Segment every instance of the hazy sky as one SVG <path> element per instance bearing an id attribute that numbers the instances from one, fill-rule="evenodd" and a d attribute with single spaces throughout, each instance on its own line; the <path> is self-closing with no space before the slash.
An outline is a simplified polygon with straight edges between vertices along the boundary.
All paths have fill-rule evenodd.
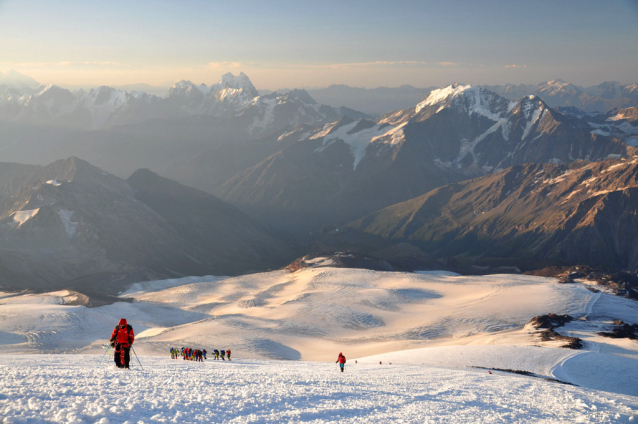
<path id="1" fill-rule="evenodd" d="M 581 85 L 592 85 L 605 81 L 638 82 L 638 0 L 515 0 L 501 1 L 459 0 L 363 1 L 345 0 L 289 1 L 267 0 L 203 1 L 81 0 L 0 0 L 0 71 L 14 69 L 44 83 L 67 85 L 118 85 L 143 82 L 161 87 L 183 79 L 210 84 L 217 81 L 222 73 L 244 71 L 258 88 L 317 87 L 337 83 L 366 87 L 412 85 L 423 87 L 446 84 L 457 81 L 476 84 L 533 83 L 559 78 Z"/>

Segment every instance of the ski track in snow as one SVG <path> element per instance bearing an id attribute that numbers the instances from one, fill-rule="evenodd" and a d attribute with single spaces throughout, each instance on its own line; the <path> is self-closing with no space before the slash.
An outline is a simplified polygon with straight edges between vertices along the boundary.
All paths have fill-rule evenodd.
<path id="1" fill-rule="evenodd" d="M 136 365 L 130 370 L 119 370 L 110 362 L 96 369 L 100 355 L 30 355 L 24 358 L 0 355 L 3 383 L 0 387 L 0 415 L 4 422 L 114 423 L 297 422 L 379 423 L 384 422 L 425 423 L 542 423 L 575 422 L 586 423 L 637 422 L 638 398 L 593 391 L 535 378 L 494 371 L 491 375 L 479 369 L 455 370 L 427 367 L 346 363 L 346 373 L 340 373 L 334 363 L 239 360 L 230 363 L 210 360 L 200 363 L 154 357 L 141 357 L 144 369 Z"/>

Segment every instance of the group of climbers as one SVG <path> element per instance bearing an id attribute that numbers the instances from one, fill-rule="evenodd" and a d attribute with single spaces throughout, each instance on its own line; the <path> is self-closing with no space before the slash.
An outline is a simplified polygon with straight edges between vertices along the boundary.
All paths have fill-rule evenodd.
<path id="1" fill-rule="evenodd" d="M 222 349 L 221 351 L 217 349 L 213 349 L 213 358 L 214 360 L 218 360 L 220 359 L 226 361 L 225 357 L 227 357 L 228 361 L 231 361 L 231 350 L 229 349 L 226 350 Z"/>
<path id="2" fill-rule="evenodd" d="M 182 347 L 181 349 L 174 348 L 170 348 L 171 359 L 176 359 L 180 356 L 185 360 L 191 360 L 203 362 L 203 359 L 207 359 L 207 353 L 206 349 L 194 349 L 186 347 Z M 213 349 L 213 360 L 226 360 L 231 361 L 231 349 L 223 350 Z"/>
<path id="3" fill-rule="evenodd" d="M 114 329 L 111 335 L 110 342 L 115 351 L 114 359 L 115 363 L 118 368 L 129 368 L 130 360 L 130 350 L 134 340 L 134 332 L 132 326 L 128 324 L 126 319 L 122 318 Z M 206 359 L 207 349 L 195 349 L 182 347 L 181 350 L 174 348 L 170 348 L 171 359 L 177 359 L 180 354 L 184 360 L 192 360 L 202 362 Z M 231 349 L 223 350 L 213 349 L 213 360 L 226 360 L 231 361 Z M 345 356 L 340 352 L 336 361 L 339 365 L 341 372 L 344 372 L 346 360 Z"/>
<path id="4" fill-rule="evenodd" d="M 195 349 L 186 347 L 186 348 L 182 347 L 180 352 L 177 349 L 171 348 L 171 353 L 172 351 L 171 357 L 174 359 L 178 359 L 178 354 L 182 356 L 183 360 L 190 360 L 194 361 L 203 362 L 203 359 L 207 359 L 206 356 L 207 352 L 206 349 Z"/>

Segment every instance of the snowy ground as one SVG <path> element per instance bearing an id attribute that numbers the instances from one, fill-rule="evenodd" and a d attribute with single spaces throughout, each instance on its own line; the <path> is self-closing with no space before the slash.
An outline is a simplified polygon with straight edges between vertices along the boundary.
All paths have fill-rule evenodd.
<path id="1" fill-rule="evenodd" d="M 515 275 L 464 277 L 448 273 L 420 274 L 372 271 L 359 269 L 316 268 L 295 272 L 279 271 L 228 278 L 183 279 L 138 284 L 122 296 L 134 301 L 95 308 L 73 305 L 74 297 L 63 292 L 44 294 L 0 297 L 0 342 L 5 352 L 97 353 L 101 351 L 113 327 L 120 317 L 126 317 L 136 330 L 138 351 L 147 354 L 165 355 L 171 346 L 230 347 L 245 358 L 312 360 L 329 360 L 346 345 L 351 358 L 387 352 L 449 344 L 490 343 L 527 345 L 540 343 L 535 335 L 519 332 L 533 316 L 549 313 L 565 313 L 577 316 L 585 315 L 595 296 L 581 284 L 561 285 L 553 279 Z"/>
<path id="2" fill-rule="evenodd" d="M 0 294 L 0 347 L 3 378 L 0 388 L 0 415 L 62 413 L 47 416 L 50 421 L 69 422 L 68 413 L 91 423 L 105 417 L 114 422 L 125 422 L 127 405 L 115 404 L 122 389 L 134 400 L 135 422 L 157 416 L 155 420 L 170 422 L 179 410 L 188 415 L 184 422 L 199 421 L 200 414 L 212 414 L 222 421 L 332 420 L 377 421 L 398 420 L 444 422 L 522 422 L 528 413 L 535 421 L 566 422 L 628 421 L 638 397 L 638 340 L 601 338 L 599 331 L 608 331 L 613 318 L 638 324 L 638 302 L 606 293 L 592 293 L 585 284 L 559 284 L 555 279 L 517 275 L 465 276 L 442 272 L 412 274 L 327 267 L 305 269 L 295 272 L 279 271 L 235 277 L 195 277 L 137 284 L 120 297 L 133 301 L 92 308 L 77 305 L 78 296 L 66 291 L 42 294 Z M 147 370 L 123 374 L 109 366 L 97 371 L 92 368 L 120 317 L 126 317 L 136 330 L 135 350 L 148 365 Z M 562 342 L 542 342 L 536 330 L 525 325 L 532 317 L 548 313 L 569 314 L 578 319 L 557 330 L 562 334 L 580 337 L 585 342 L 582 350 L 561 349 Z M 167 352 L 170 347 L 231 348 L 237 361 L 231 364 L 172 362 Z M 507 373 L 488 374 L 476 366 L 525 371 L 574 384 L 578 387 Z M 347 376 L 336 375 L 333 362 L 340 350 L 349 358 Z M 262 359 L 293 359 L 298 361 L 258 361 Z M 13 389 L 22 379 L 29 384 Z M 72 406 L 81 397 L 81 406 Z"/>
<path id="3" fill-rule="evenodd" d="M 384 422 L 425 423 L 559 423 L 638 422 L 638 398 L 596 391 L 514 374 L 473 369 L 460 370 L 408 365 L 347 364 L 345 373 L 338 372 L 336 364 L 315 362 L 242 360 L 222 363 L 209 360 L 203 363 L 188 362 L 162 357 L 142 357 L 144 369 L 118 370 L 110 363 L 97 369 L 98 355 L 31 355 L 20 357 L 0 355 L 2 382 L 0 389 L 0 415 L 5 422 L 110 423 L 299 422 L 379 423 Z"/>

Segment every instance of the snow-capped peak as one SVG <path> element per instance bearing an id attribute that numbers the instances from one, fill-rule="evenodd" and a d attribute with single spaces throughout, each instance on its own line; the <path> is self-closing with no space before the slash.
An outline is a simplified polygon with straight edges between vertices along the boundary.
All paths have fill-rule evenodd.
<path id="1" fill-rule="evenodd" d="M 545 85 L 552 86 L 564 86 L 568 85 L 568 83 L 561 79 L 556 79 L 554 80 L 553 80 L 545 82 Z"/>
<path id="2" fill-rule="evenodd" d="M 186 80 L 183 80 L 173 85 L 166 96 L 169 97 L 173 94 L 181 93 L 185 93 L 196 90 L 204 94 L 208 94 L 209 90 L 205 84 L 197 85 L 190 81 Z"/>
<path id="3" fill-rule="evenodd" d="M 252 103 L 253 99 L 257 98 L 259 95 L 256 89 L 253 85 L 248 77 L 242 72 L 237 76 L 235 76 L 231 73 L 227 73 L 223 75 L 218 83 L 211 86 L 211 93 L 213 93 L 216 100 L 227 104 L 232 103 L 235 108 L 242 108 L 247 105 Z"/>
<path id="4" fill-rule="evenodd" d="M 519 102 L 521 111 L 528 121 L 532 115 L 538 111 L 542 111 L 548 108 L 543 101 L 538 97 L 534 95 L 529 95 L 522 98 Z"/>
<path id="5" fill-rule="evenodd" d="M 236 76 L 229 72 L 222 76 L 218 84 L 225 88 L 241 89 L 250 90 L 255 88 L 250 80 L 247 75 L 241 72 Z"/>
<path id="6" fill-rule="evenodd" d="M 0 72 L 0 84 L 5 84 L 16 87 L 21 89 L 26 88 L 36 89 L 41 85 L 32 78 L 31 78 L 12 69 L 5 73 Z"/>
<path id="7" fill-rule="evenodd" d="M 557 95 L 558 93 L 562 93 L 575 94 L 581 91 L 579 88 L 572 84 L 559 79 L 555 79 L 557 80 L 548 81 L 544 83 L 540 84 L 539 88 L 540 92 L 545 93 L 549 95 Z"/>
<path id="8" fill-rule="evenodd" d="M 471 115 L 476 114 L 484 116 L 492 120 L 497 121 L 503 118 L 504 114 L 508 112 L 514 107 L 515 103 L 511 102 L 500 96 L 486 89 L 469 85 L 455 84 L 444 88 L 432 91 L 428 97 L 416 106 L 415 111 L 416 114 L 429 107 L 436 106 L 436 114 L 449 106 L 453 105 L 458 109 Z"/>
<path id="9" fill-rule="evenodd" d="M 522 140 L 525 140 L 531 132 L 534 126 L 542 121 L 549 108 L 547 106 L 539 97 L 533 95 L 529 95 L 522 98 L 519 102 L 514 112 L 520 111 L 526 121 L 522 136 Z"/>
<path id="10" fill-rule="evenodd" d="M 473 88 L 471 85 L 454 84 L 440 89 L 434 90 L 428 95 L 428 97 L 416 106 L 416 113 L 418 113 L 427 106 L 430 106 L 441 102 L 451 97 L 454 97 L 464 92 Z"/>
<path id="11" fill-rule="evenodd" d="M 223 75 L 218 83 L 211 86 L 211 93 L 217 92 L 215 96 L 219 99 L 217 100 L 228 101 L 227 99 L 236 99 L 241 96 L 240 104 L 259 96 L 258 92 L 246 74 L 241 72 L 236 76 L 229 72 Z"/>

